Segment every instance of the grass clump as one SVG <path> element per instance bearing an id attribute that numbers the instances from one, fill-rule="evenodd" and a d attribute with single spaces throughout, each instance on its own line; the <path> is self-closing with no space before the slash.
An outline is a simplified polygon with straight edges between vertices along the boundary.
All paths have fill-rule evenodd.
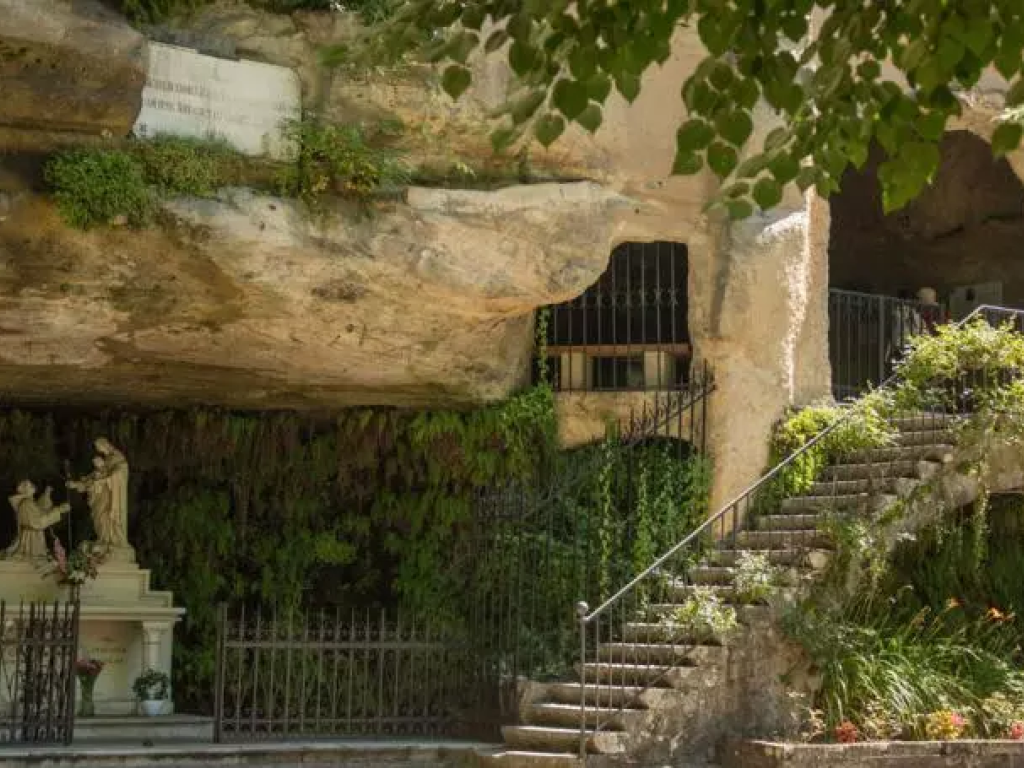
<path id="1" fill-rule="evenodd" d="M 230 174 L 227 166 L 232 165 L 241 158 L 225 141 L 167 136 L 159 136 L 149 141 L 134 142 L 131 146 L 131 153 L 140 165 L 147 183 L 152 185 L 161 196 L 184 196 L 211 197 L 225 182 Z"/>
<path id="2" fill-rule="evenodd" d="M 150 220 L 154 207 L 154 196 L 147 183 L 142 165 L 129 153 L 122 150 L 109 149 L 105 150 L 73 150 L 56 155 L 46 166 L 45 179 L 52 189 L 61 214 L 70 225 L 83 230 L 120 221 L 134 227 L 142 226 Z"/>
<path id="3" fill-rule="evenodd" d="M 380 191 L 399 188 L 410 183 L 410 170 L 395 151 L 371 146 L 359 126 L 330 124 L 316 120 L 299 120 L 286 123 L 285 133 L 298 149 L 297 162 L 290 165 L 279 177 L 281 193 L 301 199 L 315 209 L 323 196 L 331 194 L 365 199 Z"/>

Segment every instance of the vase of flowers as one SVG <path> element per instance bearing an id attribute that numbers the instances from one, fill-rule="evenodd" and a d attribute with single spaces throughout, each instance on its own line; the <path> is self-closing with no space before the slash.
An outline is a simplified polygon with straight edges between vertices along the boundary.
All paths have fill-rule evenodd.
<path id="1" fill-rule="evenodd" d="M 95 708 L 93 695 L 96 681 L 104 667 L 103 662 L 92 658 L 84 658 L 76 660 L 75 671 L 79 684 L 81 694 L 77 716 L 85 717 L 94 716 Z"/>
<path id="2" fill-rule="evenodd" d="M 55 538 L 52 550 L 48 557 L 45 573 L 54 578 L 59 586 L 70 587 L 71 599 L 76 600 L 82 585 L 89 579 L 95 579 L 98 575 L 98 568 L 106 558 L 107 552 L 105 548 L 93 542 L 84 542 L 69 553 L 65 549 L 59 540 Z"/>

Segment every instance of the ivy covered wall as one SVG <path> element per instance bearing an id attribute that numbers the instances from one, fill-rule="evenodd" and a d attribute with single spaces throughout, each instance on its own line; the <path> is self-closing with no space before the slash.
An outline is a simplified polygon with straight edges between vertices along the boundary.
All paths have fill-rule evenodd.
<path id="1" fill-rule="evenodd" d="M 0 484 L 12 490 L 22 477 L 53 487 L 56 501 L 65 499 L 64 479 L 88 472 L 94 438 L 104 435 L 127 454 L 131 467 L 129 536 L 143 566 L 152 570 L 155 588 L 171 590 L 188 613 L 175 632 L 175 701 L 180 711 L 208 711 L 215 669 L 217 605 L 222 601 L 258 603 L 286 608 L 310 605 L 359 609 L 395 608 L 427 615 L 457 631 L 504 633 L 502 642 L 516 644 L 534 674 L 559 674 L 575 650 L 570 608 L 579 598 L 599 602 L 702 520 L 707 511 L 708 466 L 684 444 L 662 439 L 628 447 L 614 440 L 568 454 L 557 452 L 552 392 L 542 385 L 492 407 L 464 413 L 353 410 L 322 417 L 284 413 L 243 414 L 212 410 L 107 413 L 0 411 Z M 88 511 L 77 493 L 69 523 L 53 529 L 67 545 L 92 536 Z M 0 545 L 13 537 L 13 516 L 0 514 Z M 481 513 L 480 496 L 503 489 L 500 503 Z M 492 605 L 504 606 L 500 626 L 487 617 Z"/>

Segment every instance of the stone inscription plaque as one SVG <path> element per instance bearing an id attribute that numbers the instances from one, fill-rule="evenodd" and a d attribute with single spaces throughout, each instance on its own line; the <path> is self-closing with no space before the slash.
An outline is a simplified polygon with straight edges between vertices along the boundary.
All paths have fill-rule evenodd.
<path id="1" fill-rule="evenodd" d="M 148 78 L 142 94 L 142 107 L 133 130 L 137 136 L 144 137 L 167 134 L 200 138 L 217 137 L 227 141 L 240 151 L 252 155 L 267 155 L 280 159 L 287 156 L 290 148 L 282 135 L 282 122 L 300 116 L 301 97 L 298 76 L 292 69 L 250 61 L 230 61 L 200 54 L 192 50 L 150 41 Z"/>

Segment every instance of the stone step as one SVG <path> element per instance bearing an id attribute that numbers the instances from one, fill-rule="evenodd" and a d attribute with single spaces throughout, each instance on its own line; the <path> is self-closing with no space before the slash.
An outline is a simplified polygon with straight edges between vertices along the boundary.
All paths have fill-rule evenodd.
<path id="1" fill-rule="evenodd" d="M 672 588 L 671 593 L 673 597 L 681 602 L 694 593 L 695 589 L 708 589 L 724 603 L 744 608 L 752 604 L 740 601 L 733 586 L 716 585 L 700 587 L 693 585 L 680 584 Z M 796 593 L 793 587 L 787 586 L 773 587 L 773 593 L 782 596 L 790 596 Z M 754 604 L 755 606 L 765 604 L 760 602 Z"/>
<path id="2" fill-rule="evenodd" d="M 577 704 L 566 704 L 554 702 L 547 702 L 530 706 L 525 713 L 528 724 L 571 728 L 578 728 L 585 712 L 586 723 L 589 728 L 600 728 L 604 730 L 622 731 L 634 729 L 648 713 L 645 709 L 630 707 L 602 707 L 589 703 L 584 710 Z"/>
<path id="3" fill-rule="evenodd" d="M 694 666 L 681 666 L 668 663 L 662 663 L 653 658 L 646 663 L 588 662 L 582 667 L 588 684 L 654 687 L 677 689 L 687 687 L 689 682 L 708 673 L 708 669 Z M 687 646 L 679 645 L 680 650 Z"/>
<path id="4" fill-rule="evenodd" d="M 798 546 L 796 541 L 792 542 L 790 546 L 786 546 L 781 542 L 774 542 L 780 546 L 772 549 L 755 548 L 735 549 L 720 549 L 709 552 L 707 558 L 707 565 L 718 567 L 728 567 L 734 570 L 744 552 L 748 552 L 765 555 L 772 566 L 801 567 L 805 565 L 808 552 L 827 549 L 828 540 L 822 535 L 820 542 L 810 542 L 819 546 Z M 716 581 L 712 583 L 732 583 L 731 579 L 729 582 Z M 694 579 L 694 583 L 702 583 Z"/>
<path id="5" fill-rule="evenodd" d="M 664 706 L 663 698 L 665 693 L 672 693 L 670 688 L 648 688 L 641 685 L 598 685 L 591 683 L 584 685 L 577 683 L 550 683 L 548 687 L 548 697 L 551 701 L 565 705 L 573 705 L 579 709 L 581 699 L 586 695 L 588 707 L 607 707 L 652 710 Z"/>
<path id="6" fill-rule="evenodd" d="M 780 511 L 785 514 L 796 513 L 843 511 L 864 512 L 885 507 L 896 501 L 897 496 L 889 494 L 842 494 L 838 495 L 810 496 L 802 496 L 787 498 L 782 502 Z"/>
<path id="7" fill-rule="evenodd" d="M 737 532 L 730 549 L 749 550 L 762 550 L 827 548 L 831 545 L 830 540 L 827 536 L 814 530 L 788 528 L 784 527 L 775 528 L 771 526 L 772 518 L 781 516 L 768 516 L 768 521 L 763 528 L 759 525 L 759 530 L 745 530 Z M 715 560 L 716 564 L 728 564 L 720 561 Z"/>
<path id="8" fill-rule="evenodd" d="M 944 428 L 932 429 L 900 431 L 896 436 L 895 441 L 897 446 L 926 446 L 949 445 L 955 444 L 955 436 L 951 429 Z"/>
<path id="9" fill-rule="evenodd" d="M 599 645 L 597 656 L 603 662 L 649 666 L 653 664 L 664 666 L 690 667 L 706 669 L 720 666 L 726 659 L 727 650 L 719 646 L 692 646 L 688 647 L 675 645 L 616 642 L 610 642 Z"/>
<path id="10" fill-rule="evenodd" d="M 663 621 L 635 621 L 626 623 L 622 628 L 622 639 L 626 642 L 655 644 L 660 642 L 672 645 L 688 646 L 703 645 L 724 645 L 724 639 L 711 634 L 697 633 L 686 627 L 670 620 L 667 615 Z M 673 607 L 678 610 L 678 605 Z"/>
<path id="11" fill-rule="evenodd" d="M 891 418 L 889 423 L 901 432 L 914 432 L 928 430 L 946 430 L 955 425 L 961 420 L 961 416 L 941 413 L 921 413 Z"/>
<path id="12" fill-rule="evenodd" d="M 833 479 L 842 480 L 873 478 L 877 479 L 886 478 L 917 478 L 919 471 L 919 462 L 915 460 L 905 460 L 882 462 L 846 461 L 826 468 L 822 479 L 826 482 Z"/>
<path id="13" fill-rule="evenodd" d="M 784 514 L 758 515 L 753 522 L 754 526 L 760 530 L 780 531 L 784 530 L 797 531 L 816 531 L 820 526 L 824 517 L 816 513 L 808 513 L 806 514 Z"/>
<path id="14" fill-rule="evenodd" d="M 725 585 L 730 586 L 734 583 L 734 579 L 736 572 L 736 568 L 721 566 L 716 566 L 703 564 L 692 568 L 689 574 L 690 580 L 693 584 L 700 585 Z"/>
<path id="15" fill-rule="evenodd" d="M 479 754 L 476 759 L 477 765 L 483 768 L 583 768 L 583 762 L 577 752 L 567 753 L 543 752 L 520 750 L 501 749 L 493 752 Z"/>
<path id="16" fill-rule="evenodd" d="M 891 477 L 876 478 L 872 477 L 851 479 L 842 479 L 836 478 L 820 481 L 813 484 L 805 495 L 812 496 L 847 495 L 851 494 L 892 493 L 896 491 L 897 478 Z"/>
<path id="17" fill-rule="evenodd" d="M 565 728 L 525 725 L 502 726 L 502 732 L 506 745 L 514 750 L 540 751 L 567 754 L 578 754 L 581 734 L 580 728 Z M 617 754 L 623 751 L 620 732 L 586 730 L 586 744 L 588 752 L 603 754 Z"/>
<path id="18" fill-rule="evenodd" d="M 923 461 L 927 460 L 942 461 L 954 453 L 955 447 L 947 441 L 942 441 L 935 443 L 891 446 L 854 451 L 842 458 L 841 463 L 880 463 L 910 460 Z"/>

